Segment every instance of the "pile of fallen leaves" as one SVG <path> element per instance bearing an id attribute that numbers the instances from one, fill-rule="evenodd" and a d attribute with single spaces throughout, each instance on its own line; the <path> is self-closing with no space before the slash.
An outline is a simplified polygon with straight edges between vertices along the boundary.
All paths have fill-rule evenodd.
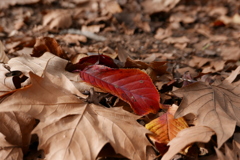
<path id="1" fill-rule="evenodd" d="M 194 1 L 182 0 L 91 0 L 26 0 L 22 1 L 12 0 L 0 0 L 0 7 L 0 54 L 0 159 L 29 160 L 95 160 L 115 159 L 147 160 L 160 159 L 164 160 L 175 159 L 232 159 L 237 160 L 240 156 L 240 116 L 240 53 L 239 42 L 240 16 L 236 9 L 240 7 L 234 0 L 230 2 L 224 0 L 207 2 L 199 0 Z"/>
<path id="2" fill-rule="evenodd" d="M 31 159 L 38 157 L 42 159 L 93 159 L 109 157 L 124 157 L 135 160 L 152 159 L 160 157 L 164 160 L 170 159 L 179 153 L 194 160 L 199 156 L 205 156 L 216 153 L 219 158 L 225 159 L 238 158 L 240 146 L 239 134 L 236 128 L 239 124 L 240 85 L 239 81 L 240 67 L 236 68 L 224 81 L 221 76 L 214 76 L 204 75 L 192 78 L 189 72 L 185 72 L 182 78 L 176 79 L 167 70 L 167 62 L 160 62 L 156 61 L 148 63 L 131 59 L 126 55 L 119 54 L 117 59 L 112 59 L 109 55 L 99 54 L 84 57 L 74 64 L 62 57 L 66 57 L 62 49 L 53 38 L 45 37 L 38 39 L 37 44 L 33 49 L 41 52 L 35 52 L 31 55 L 26 55 L 9 59 L 6 55 L 1 44 L 1 90 L 0 105 L 1 129 L 1 148 L 0 153 L 1 159 L 20 159 L 24 157 Z M 52 52 L 45 52 L 45 48 L 49 48 Z M 162 84 L 165 79 L 169 80 L 167 84 Z M 47 46 L 48 43 L 56 45 Z M 160 104 L 160 93 L 162 102 Z"/>

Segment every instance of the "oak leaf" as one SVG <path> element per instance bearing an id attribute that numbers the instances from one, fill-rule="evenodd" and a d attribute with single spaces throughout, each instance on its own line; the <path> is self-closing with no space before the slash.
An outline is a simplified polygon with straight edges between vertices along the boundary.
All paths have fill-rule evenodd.
<path id="1" fill-rule="evenodd" d="M 175 91 L 174 94 L 180 97 L 184 97 L 174 117 L 181 117 L 189 113 L 193 113 L 196 117 L 196 125 L 204 126 L 208 126 L 216 132 L 217 138 L 218 147 L 220 147 L 226 140 L 232 136 L 236 125 L 240 126 L 240 119 L 238 115 L 240 114 L 239 106 L 240 102 L 240 83 L 236 82 L 232 83 L 237 76 L 240 72 L 240 67 L 238 67 L 226 80 L 221 83 L 217 85 L 208 85 L 202 82 L 198 82 L 187 86 L 182 88 Z"/>
<path id="2" fill-rule="evenodd" d="M 100 65 L 94 65 L 86 68 L 82 71 L 80 71 L 80 75 L 83 80 L 87 82 L 96 87 L 98 87 L 105 91 L 106 91 L 120 98 L 130 104 L 135 113 L 139 115 L 144 115 L 150 113 L 156 113 L 160 108 L 160 96 L 158 92 L 152 82 L 149 76 L 145 73 L 138 69 L 114 69 Z"/>
<path id="3" fill-rule="evenodd" d="M 166 154 L 162 157 L 162 160 L 168 160 L 170 159 L 176 154 L 183 149 L 188 145 L 195 142 L 202 142 L 206 143 L 210 140 L 212 135 L 215 134 L 210 128 L 203 126 L 193 126 L 195 127 L 190 127 L 180 131 L 175 138 L 171 140 L 168 144 L 170 147 Z"/>

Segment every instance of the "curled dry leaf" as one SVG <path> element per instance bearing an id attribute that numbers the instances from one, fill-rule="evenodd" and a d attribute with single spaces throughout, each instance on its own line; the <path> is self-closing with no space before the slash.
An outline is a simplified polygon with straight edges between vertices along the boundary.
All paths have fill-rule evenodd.
<path id="1" fill-rule="evenodd" d="M 188 125 L 185 120 L 181 117 L 177 119 L 174 119 L 174 114 L 170 113 L 173 111 L 171 111 L 173 107 L 170 107 L 167 112 L 162 115 L 159 117 L 153 120 L 145 126 L 146 128 L 155 134 L 156 135 L 152 135 L 149 137 L 155 140 L 155 141 L 161 145 L 161 147 L 158 147 L 158 144 L 156 144 L 157 148 L 160 152 L 160 153 L 164 154 L 164 148 L 168 149 L 167 148 L 167 143 L 173 139 L 180 131 L 186 128 L 188 128 Z"/>
<path id="2" fill-rule="evenodd" d="M 125 68 L 137 68 L 146 70 L 146 72 L 151 78 L 154 84 L 157 80 L 158 82 L 160 78 L 164 78 L 160 76 L 162 76 L 171 77 L 171 76 L 167 70 L 167 64 L 166 62 L 154 61 L 150 63 L 149 64 L 142 61 L 136 60 L 130 59 L 132 58 L 127 58 L 127 59 L 125 63 Z"/>
<path id="3" fill-rule="evenodd" d="M 2 63 L 0 66 L 0 95 L 6 94 L 5 93 L 13 90 L 16 89 L 13 82 L 13 78 L 12 76 L 10 77 L 6 77 L 6 74 L 10 72 L 5 68 L 5 67 Z"/>
<path id="4" fill-rule="evenodd" d="M 93 65 L 86 68 L 82 71 L 80 71 L 80 75 L 83 80 L 87 82 L 96 87 L 98 87 L 105 91 L 106 91 L 120 98 L 130 104 L 135 113 L 139 115 L 145 115 L 149 113 L 156 113 L 160 108 L 160 96 L 158 92 L 152 82 L 152 81 L 148 75 L 140 70 L 136 69 L 114 69 L 100 65 Z"/>
<path id="5" fill-rule="evenodd" d="M 195 142 L 200 142 L 207 143 L 215 133 L 209 128 L 204 126 L 195 126 L 193 127 L 187 128 L 179 132 L 175 138 L 171 140 L 168 144 L 170 147 L 166 154 L 162 157 L 162 160 L 168 160 L 170 159 L 176 154 L 183 149 L 188 145 Z"/>
<path id="6" fill-rule="evenodd" d="M 136 60 L 130 59 L 132 58 L 127 58 L 125 65 L 125 68 L 134 68 L 145 69 L 145 70 L 149 68 L 150 68 L 155 71 L 158 76 L 165 75 L 163 74 L 167 74 L 170 72 L 167 72 L 167 63 L 164 61 L 154 61 L 150 63 L 149 64 L 142 61 Z"/>
<path id="7" fill-rule="evenodd" d="M 49 28 L 50 30 L 62 28 L 62 29 L 67 28 L 69 28 L 71 26 L 72 22 L 71 12 L 70 12 L 66 10 L 55 10 L 50 12 L 45 15 L 44 14 L 43 21 L 43 26 L 49 26 Z"/>
<path id="8" fill-rule="evenodd" d="M 67 55 L 64 52 L 61 47 L 55 39 L 50 37 L 40 37 L 36 39 L 36 42 L 33 49 L 32 56 L 34 57 L 38 57 L 42 56 L 45 52 L 49 52 L 62 58 L 67 59 L 68 59 Z"/>
<path id="9" fill-rule="evenodd" d="M 103 65 L 114 68 L 118 68 L 118 66 L 117 66 L 112 58 L 106 55 L 91 55 L 93 56 L 84 57 L 80 59 L 78 63 L 72 65 L 68 65 L 67 70 L 69 71 L 82 70 L 91 65 L 98 64 Z"/>
<path id="10" fill-rule="evenodd" d="M 175 5 L 181 0 L 146 0 L 142 2 L 142 7 L 143 7 L 145 12 L 151 14 L 162 12 L 167 12 L 173 8 L 175 7 Z"/>
<path id="11" fill-rule="evenodd" d="M 5 51 L 4 53 L 4 47 L 1 41 L 0 42 L 0 63 L 7 63 L 9 60 L 8 56 L 7 58 Z"/>
<path id="12" fill-rule="evenodd" d="M 239 68 L 237 68 L 233 71 L 232 72 L 224 81 L 224 82 L 229 83 L 233 83 L 234 81 L 240 73 L 240 66 L 237 67 Z"/>
<path id="13" fill-rule="evenodd" d="M 196 117 L 196 125 L 207 126 L 214 130 L 216 132 L 217 138 L 218 147 L 221 147 L 224 142 L 232 136 L 235 129 L 236 123 L 239 127 L 240 123 L 240 119 L 238 115 L 240 114 L 239 106 L 240 102 L 240 82 L 231 83 L 239 73 L 240 67 L 238 67 L 235 72 L 234 72 L 224 81 L 220 84 L 216 85 L 208 85 L 202 82 L 198 82 L 187 86 L 175 91 L 174 94 L 180 97 L 184 97 L 175 115 L 177 117 L 181 117 L 189 113 L 193 113 Z"/>

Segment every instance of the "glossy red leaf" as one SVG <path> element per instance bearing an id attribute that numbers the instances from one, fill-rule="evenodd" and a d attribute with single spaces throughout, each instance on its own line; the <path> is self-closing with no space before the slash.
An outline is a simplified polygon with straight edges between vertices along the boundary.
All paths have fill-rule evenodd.
<path id="1" fill-rule="evenodd" d="M 98 64 L 107 66 L 113 68 L 118 68 L 118 66 L 117 66 L 112 58 L 108 56 L 104 55 L 91 55 L 93 56 L 84 57 L 79 60 L 79 62 L 70 66 L 69 66 L 67 70 L 71 72 L 71 71 L 78 70 L 82 70 L 91 65 L 93 65 Z"/>
<path id="2" fill-rule="evenodd" d="M 88 67 L 82 71 L 80 71 L 80 75 L 83 80 L 87 82 L 96 87 L 98 87 L 120 98 L 130 104 L 135 113 L 139 115 L 145 115 L 149 113 L 156 113 L 160 108 L 160 96 L 158 92 L 152 82 L 149 76 L 145 73 L 138 69 L 115 69 L 100 65 L 94 65 Z"/>

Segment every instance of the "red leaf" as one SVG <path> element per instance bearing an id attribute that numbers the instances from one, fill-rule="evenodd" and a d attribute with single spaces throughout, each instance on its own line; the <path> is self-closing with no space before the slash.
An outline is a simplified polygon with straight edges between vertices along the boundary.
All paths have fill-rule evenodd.
<path id="1" fill-rule="evenodd" d="M 80 75 L 83 80 L 87 82 L 96 87 L 98 87 L 120 98 L 130 104 L 135 113 L 139 115 L 145 115 L 149 113 L 156 113 L 160 108 L 160 96 L 158 92 L 152 82 L 149 76 L 140 70 L 138 69 L 115 69 L 100 65 L 94 65 L 88 67 L 82 71 L 80 71 Z"/>

